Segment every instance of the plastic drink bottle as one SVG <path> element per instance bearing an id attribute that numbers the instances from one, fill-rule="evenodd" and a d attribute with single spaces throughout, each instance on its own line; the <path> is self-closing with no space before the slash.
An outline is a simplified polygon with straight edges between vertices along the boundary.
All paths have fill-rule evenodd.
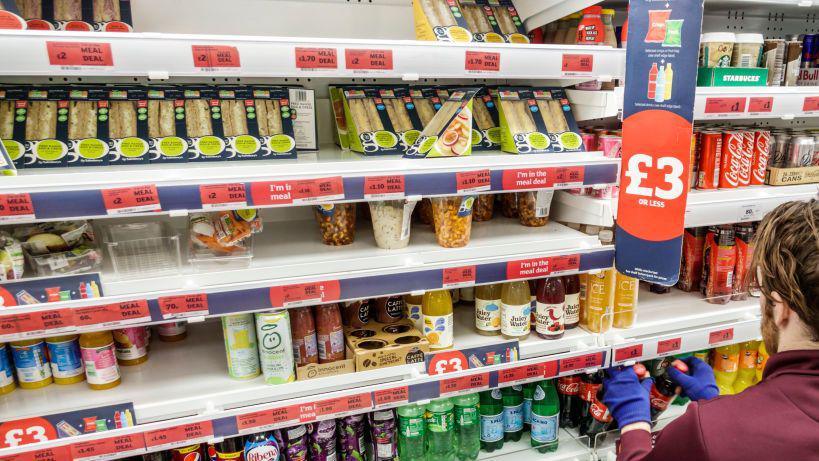
<path id="1" fill-rule="evenodd" d="M 560 417 L 559 422 L 561 427 L 574 428 L 578 427 L 583 416 L 584 404 L 580 397 L 581 383 L 581 377 L 577 374 L 558 378 L 558 391 L 560 411 Z"/>
<path id="2" fill-rule="evenodd" d="M 502 286 L 501 303 L 501 333 L 505 339 L 517 339 L 521 340 L 529 337 L 530 329 L 531 296 L 528 281 L 515 281 L 506 283 Z"/>
<path id="3" fill-rule="evenodd" d="M 604 371 L 597 371 L 597 372 L 586 374 L 581 376 L 580 397 L 583 403 L 583 408 L 581 421 L 579 427 L 579 431 L 580 435 L 587 435 L 594 421 L 593 413 L 591 410 L 592 405 L 596 402 L 598 393 L 602 390 L 603 385 Z"/>
<path id="4" fill-rule="evenodd" d="M 523 432 L 523 402 L 522 387 L 518 385 L 501 389 L 503 404 L 504 436 L 504 440 L 517 442 L 521 439 Z"/>
<path id="5" fill-rule="evenodd" d="M 406 317 L 411 320 L 412 320 L 414 325 L 419 332 L 423 332 L 423 316 L 422 311 L 423 295 L 405 295 L 404 300 L 406 312 Z"/>
<path id="6" fill-rule="evenodd" d="M 578 318 L 579 324 L 583 326 L 587 326 L 587 299 L 588 281 L 589 277 L 587 273 L 578 274 L 579 284 L 579 294 L 578 298 L 579 304 L 578 309 Z"/>
<path id="7" fill-rule="evenodd" d="M 110 331 L 87 333 L 80 335 L 79 343 L 85 368 L 86 379 L 90 388 L 97 390 L 109 389 L 117 386 L 122 382 L 115 353 L 115 346 L 113 336 Z"/>
<path id="8" fill-rule="evenodd" d="M 481 449 L 487 452 L 492 452 L 503 447 L 504 441 L 503 418 L 503 409 L 502 394 L 500 389 L 494 389 L 492 390 L 480 392 L 479 396 L 480 400 L 480 439 Z"/>
<path id="9" fill-rule="evenodd" d="M 426 432 L 426 423 L 424 417 L 425 410 L 423 406 L 415 404 L 412 404 L 397 408 L 398 424 L 398 450 L 399 456 L 402 461 L 426 461 L 426 448 L 425 444 Z"/>
<path id="10" fill-rule="evenodd" d="M 577 327 L 579 323 L 580 305 L 580 276 L 576 274 L 563 277 L 563 282 L 565 294 L 565 302 L 564 317 L 565 329 L 568 330 Z"/>
<path id="11" fill-rule="evenodd" d="M 740 344 L 739 364 L 736 379 L 733 385 L 733 389 L 735 393 L 739 393 L 754 384 L 756 376 L 756 371 L 758 352 L 761 343 L 757 341 L 747 341 Z"/>
<path id="12" fill-rule="evenodd" d="M 455 461 L 456 457 L 455 453 L 454 418 L 453 403 L 447 398 L 433 399 L 426 407 L 427 439 L 427 458 L 444 461 Z"/>
<path id="13" fill-rule="evenodd" d="M 657 82 L 658 75 L 659 71 L 658 68 L 657 63 L 652 63 L 649 73 L 647 93 L 647 99 L 654 100 L 656 96 Z"/>
<path id="14" fill-rule="evenodd" d="M 78 335 L 66 335 L 46 338 L 46 343 L 50 360 L 53 379 L 55 384 L 71 384 L 83 381 L 85 377 L 83 365 L 78 339 Z"/>
<path id="15" fill-rule="evenodd" d="M 454 325 L 453 314 L 453 303 L 449 290 L 435 290 L 424 293 L 422 308 L 424 320 L 424 328 L 423 332 L 429 342 L 430 349 L 446 349 L 452 347 L 454 340 L 453 329 Z"/>
<path id="16" fill-rule="evenodd" d="M 677 397 L 672 401 L 672 405 L 679 406 L 683 406 L 687 404 L 690 400 L 689 398 L 683 395 L 677 395 Z M 674 356 L 674 359 L 682 360 L 693 355 L 692 353 L 685 353 L 683 354 L 678 354 Z"/>
<path id="17" fill-rule="evenodd" d="M 148 360 L 149 330 L 146 326 L 118 329 L 112 330 L 116 348 L 116 356 L 120 366 L 127 366 L 138 365 Z"/>
<path id="18" fill-rule="evenodd" d="M 636 314 L 639 283 L 636 278 L 624 275 L 615 270 L 615 284 L 614 303 L 613 326 L 617 328 L 630 328 L 633 324 L 636 318 Z"/>
<path id="19" fill-rule="evenodd" d="M 676 396 L 676 391 L 677 385 L 670 377 L 665 370 L 660 376 L 656 376 L 649 394 L 650 402 L 650 413 L 652 422 L 656 421 L 659 416 L 663 413 L 674 400 Z M 682 361 L 674 361 L 671 366 L 673 366 L 683 373 L 688 373 L 688 366 Z"/>
<path id="20" fill-rule="evenodd" d="M 40 339 L 31 339 L 27 340 L 10 342 L 12 359 L 20 388 L 25 389 L 35 389 L 47 386 L 53 382 L 51 368 L 48 359 L 45 340 Z"/>
<path id="21" fill-rule="evenodd" d="M 589 274 L 588 278 L 586 296 L 586 328 L 590 331 L 596 333 L 601 333 L 606 332 L 610 329 L 612 321 L 612 308 L 614 289 L 615 269 L 606 269 L 596 274 Z"/>
<path id="22" fill-rule="evenodd" d="M 711 351 L 710 349 L 706 349 L 704 350 L 696 351 L 692 353 L 693 356 L 697 358 L 710 365 L 711 363 Z"/>
<path id="23" fill-rule="evenodd" d="M 722 346 L 715 349 L 713 368 L 715 379 L 721 395 L 730 395 L 734 394 L 733 384 L 736 379 L 738 371 L 740 346 L 738 343 L 732 345 Z"/>
<path id="24" fill-rule="evenodd" d="M 479 286 L 475 288 L 475 323 L 477 333 L 487 336 L 498 335 L 501 333 L 501 322 L 500 313 L 502 284 L 491 284 Z"/>
<path id="25" fill-rule="evenodd" d="M 665 78 L 666 74 L 665 71 L 665 67 L 666 66 L 662 65 L 659 67 L 659 71 L 657 75 L 656 86 L 656 92 L 654 102 L 660 103 L 665 101 L 664 97 L 665 93 Z"/>
<path id="26" fill-rule="evenodd" d="M 369 414 L 369 421 L 373 461 L 393 461 L 398 459 L 395 415 L 392 409 L 375 411 Z"/>
<path id="27" fill-rule="evenodd" d="M 766 349 L 764 342 L 761 342 L 758 351 L 756 370 L 755 383 L 761 382 L 765 366 L 767 362 L 769 356 Z"/>
<path id="28" fill-rule="evenodd" d="M 558 277 L 552 277 L 538 280 L 536 292 L 536 323 L 535 327 L 537 335 L 545 339 L 558 339 L 563 337 L 565 329 L 565 293 L 562 278 Z"/>
<path id="29" fill-rule="evenodd" d="M 453 397 L 451 400 L 454 405 L 455 419 L 455 424 L 457 435 L 457 447 L 456 452 L 457 458 L 461 461 L 469 461 L 477 459 L 480 448 L 480 431 L 478 407 L 479 401 L 479 395 L 477 393 L 468 395 Z"/>
<path id="30" fill-rule="evenodd" d="M 531 445 L 536 448 L 539 453 L 555 452 L 558 447 L 558 433 L 560 408 L 559 405 L 559 398 L 553 380 L 544 380 L 535 384 L 532 406 L 531 441 Z"/>
<path id="31" fill-rule="evenodd" d="M 531 427 L 532 405 L 533 395 L 534 395 L 536 383 L 527 383 L 522 386 L 523 404 L 524 431 L 529 431 Z"/>

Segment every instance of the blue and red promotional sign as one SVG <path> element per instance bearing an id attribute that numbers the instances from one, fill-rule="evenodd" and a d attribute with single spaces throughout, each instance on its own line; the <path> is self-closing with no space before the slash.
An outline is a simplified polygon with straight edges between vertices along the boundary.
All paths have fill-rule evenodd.
<path id="1" fill-rule="evenodd" d="M 615 255 L 616 267 L 619 272 L 645 281 L 670 286 L 678 281 L 688 186 L 699 41 L 702 22 L 703 0 L 669 0 L 662 2 L 647 0 L 631 0 L 628 21 L 626 84 L 623 117 L 623 141 Z"/>
<path id="2" fill-rule="evenodd" d="M 94 433 L 135 426 L 133 402 L 124 403 L 36 417 L 0 422 L 0 448 L 5 448 Z"/>

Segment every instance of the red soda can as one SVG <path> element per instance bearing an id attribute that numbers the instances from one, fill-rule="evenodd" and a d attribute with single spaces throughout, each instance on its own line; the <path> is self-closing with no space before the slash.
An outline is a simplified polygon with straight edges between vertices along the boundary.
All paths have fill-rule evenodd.
<path id="1" fill-rule="evenodd" d="M 739 186 L 741 187 L 750 185 L 752 173 L 754 153 L 754 137 L 755 139 L 754 131 L 750 129 L 741 130 L 744 138 L 744 140 L 739 175 Z"/>
<path id="2" fill-rule="evenodd" d="M 173 461 L 205 461 L 204 449 L 201 443 L 183 447 L 175 448 L 171 450 Z"/>
<path id="3" fill-rule="evenodd" d="M 754 155 L 752 168 L 751 185 L 763 185 L 765 180 L 766 171 L 771 147 L 771 132 L 767 130 L 754 129 Z"/>
<path id="4" fill-rule="evenodd" d="M 735 273 L 732 300 L 743 300 L 747 299 L 750 280 L 750 265 L 754 249 L 753 240 L 755 232 L 752 224 L 748 223 L 736 224 L 734 228 L 736 252 Z"/>
<path id="5" fill-rule="evenodd" d="M 699 163 L 697 189 L 715 189 L 719 186 L 720 168 L 723 146 L 723 136 L 720 131 L 712 130 L 705 130 L 700 133 Z"/>
<path id="6" fill-rule="evenodd" d="M 703 253 L 703 265 L 701 286 L 707 302 L 715 304 L 724 304 L 729 302 L 733 293 L 734 277 L 734 272 L 736 264 L 736 244 L 733 226 L 728 225 L 710 227 L 705 238 Z"/>
<path id="7" fill-rule="evenodd" d="M 685 228 L 683 243 L 680 274 L 677 287 L 684 291 L 690 292 L 699 290 L 702 274 L 703 250 L 707 229 L 706 227 Z"/>
<path id="8" fill-rule="evenodd" d="M 743 132 L 739 131 L 725 131 L 723 134 L 722 156 L 720 164 L 719 184 L 718 188 L 737 188 L 740 184 L 741 166 L 745 142 L 745 137 Z"/>
<path id="9" fill-rule="evenodd" d="M 699 142 L 701 131 L 699 128 L 694 128 L 692 135 L 690 154 L 689 173 L 689 190 L 697 187 L 699 166 Z"/>
<path id="10" fill-rule="evenodd" d="M 599 136 L 597 141 L 598 149 L 603 151 L 604 157 L 611 158 L 621 158 L 622 146 L 622 137 L 607 134 Z"/>

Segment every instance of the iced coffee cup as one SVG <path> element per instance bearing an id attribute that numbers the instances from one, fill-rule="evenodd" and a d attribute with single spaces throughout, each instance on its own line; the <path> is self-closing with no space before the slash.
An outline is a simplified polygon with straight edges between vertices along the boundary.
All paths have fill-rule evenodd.
<path id="1" fill-rule="evenodd" d="M 717 32 L 713 33 L 706 33 L 701 35 L 700 49 L 701 51 L 701 67 L 730 67 L 734 45 L 736 41 L 736 37 L 734 33 L 722 32 Z"/>
<path id="2" fill-rule="evenodd" d="M 750 33 L 744 33 L 742 34 L 736 34 L 736 41 L 733 48 L 731 63 L 731 67 L 752 68 L 760 67 L 764 38 L 762 34 Z"/>

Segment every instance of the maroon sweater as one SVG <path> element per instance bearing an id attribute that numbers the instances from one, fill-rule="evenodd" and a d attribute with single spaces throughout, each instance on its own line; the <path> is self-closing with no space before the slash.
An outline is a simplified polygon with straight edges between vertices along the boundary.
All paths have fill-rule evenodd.
<path id="1" fill-rule="evenodd" d="M 660 431 L 653 434 L 642 430 L 634 430 L 622 435 L 617 461 L 734 461 L 819 460 L 819 351 L 798 350 L 779 353 L 769 357 L 761 382 L 737 395 L 720 397 L 708 401 L 692 402 L 685 413 Z"/>

